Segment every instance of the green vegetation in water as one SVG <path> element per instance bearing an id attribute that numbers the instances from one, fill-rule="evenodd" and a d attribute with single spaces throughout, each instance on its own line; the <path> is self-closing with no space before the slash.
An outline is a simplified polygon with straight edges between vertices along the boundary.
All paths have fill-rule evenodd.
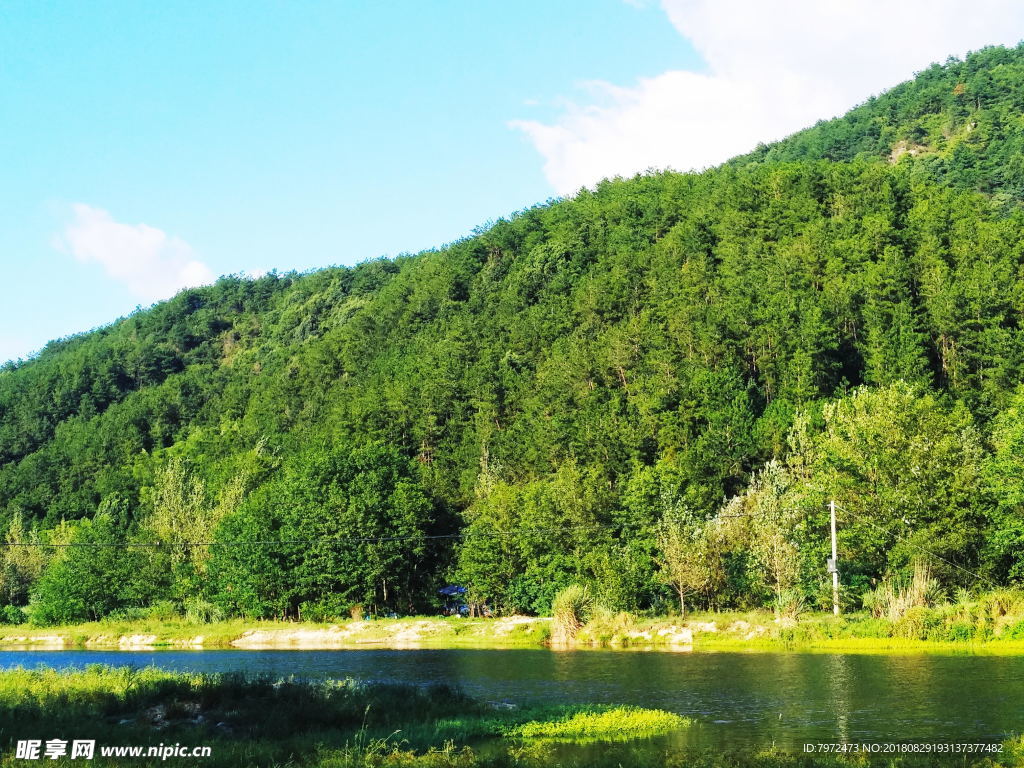
<path id="1" fill-rule="evenodd" d="M 573 713 L 558 719 L 551 719 L 544 721 L 533 720 L 516 726 L 504 734 L 512 737 L 569 740 L 621 740 L 653 736 L 680 729 L 692 723 L 689 719 L 671 712 L 633 707 L 611 707 Z"/>
<path id="2" fill-rule="evenodd" d="M 314 683 L 226 674 L 210 675 L 175 673 L 154 669 L 112 668 L 98 665 L 79 671 L 13 669 L 0 672 L 0 754 L 11 755 L 15 739 L 97 739 L 101 745 L 174 743 L 211 745 L 213 755 L 204 766 L 269 764 L 295 754 L 305 764 L 373 764 L 373 759 L 406 754 L 416 764 L 428 764 L 439 753 L 461 760 L 471 753 L 451 745 L 488 738 L 525 741 L 543 738 L 625 740 L 655 735 L 687 726 L 688 720 L 666 712 L 629 707 L 588 706 L 495 708 L 476 701 L 449 687 L 357 683 L 351 680 Z"/>
<path id="3" fill-rule="evenodd" d="M 204 675 L 93 666 L 81 671 L 12 669 L 0 672 L 0 766 L 15 766 L 13 743 L 20 739 L 97 739 L 98 746 L 179 744 L 211 746 L 211 755 L 201 761 L 208 768 L 268 768 L 285 764 L 325 768 L 645 768 L 652 766 L 703 768 L 801 768 L 875 765 L 874 759 L 781 753 L 775 750 L 738 750 L 724 754 L 699 753 L 645 738 L 687 727 L 689 720 L 670 713 L 629 707 L 599 706 L 493 708 L 449 688 L 329 681 L 317 683 L 226 675 Z M 1000 755 L 962 761 L 961 765 L 1020 766 L 1024 743 L 1013 740 Z M 137 758 L 118 760 L 95 755 L 92 766 L 165 766 L 159 759 Z M 889 757 L 876 763 L 893 768 L 916 768 L 937 764 L 926 757 Z M 60 760 L 55 765 L 75 765 L 74 761 Z"/>
<path id="4" fill-rule="evenodd" d="M 659 735 L 691 725 L 690 719 L 666 711 L 628 706 L 594 705 L 567 705 L 563 706 L 549 706 L 503 707 L 485 714 L 438 721 L 432 724 L 435 738 L 455 742 L 486 738 L 525 739 L 551 739 L 569 741 L 625 741 Z"/>

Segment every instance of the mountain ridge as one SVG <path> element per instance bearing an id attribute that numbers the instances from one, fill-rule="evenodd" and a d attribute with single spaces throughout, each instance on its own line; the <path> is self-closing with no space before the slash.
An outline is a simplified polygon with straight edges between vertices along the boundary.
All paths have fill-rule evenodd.
<path id="1" fill-rule="evenodd" d="M 136 584 L 68 619 L 200 594 L 230 613 L 293 616 L 300 607 L 337 613 L 358 602 L 406 609 L 433 604 L 436 584 L 457 577 L 480 599 L 509 610 L 544 611 L 559 588 L 575 581 L 591 582 L 610 605 L 633 609 L 662 606 L 678 585 L 663 562 L 674 524 L 721 550 L 723 580 L 704 599 L 736 605 L 762 604 L 791 592 L 815 604 L 827 598 L 818 530 L 826 496 L 881 510 L 886 537 L 848 528 L 849 600 L 919 556 L 901 543 L 907 507 L 919 506 L 918 535 L 958 563 L 1003 582 L 1018 578 L 1019 510 L 1015 487 L 992 480 L 1012 472 L 1024 355 L 1020 313 L 1024 171 L 1024 49 L 989 48 L 932 69 L 847 113 L 700 174 L 661 172 L 602 183 L 571 198 L 530 208 L 438 251 L 297 275 L 221 279 L 90 333 L 49 344 L 34 359 L 0 368 L 0 522 L 17 536 L 181 537 L 176 525 L 221 541 L 355 536 L 370 540 L 350 551 L 231 552 L 227 547 L 164 561 L 145 590 Z M 13 565 L 8 551 L 0 601 L 71 605 L 66 584 L 83 565 L 70 556 Z M 706 525 L 729 505 L 774 510 L 775 553 L 790 552 L 790 572 L 754 577 L 768 556 L 752 528 L 715 544 Z M 485 531 L 548 530 L 563 525 L 581 531 L 558 542 L 483 537 Z M 435 546 L 383 547 L 382 538 L 419 539 L 455 531 L 478 535 Z M 784 521 L 778 505 L 796 498 L 814 513 Z M 952 569 L 936 568 L 947 587 L 971 586 Z M 911 456 L 922 461 L 927 477 L 906 480 Z M 941 447 L 939 462 L 919 452 L 920 441 Z M 883 417 L 900 428 L 888 437 L 877 421 Z M 954 473 L 953 491 L 935 490 Z"/>

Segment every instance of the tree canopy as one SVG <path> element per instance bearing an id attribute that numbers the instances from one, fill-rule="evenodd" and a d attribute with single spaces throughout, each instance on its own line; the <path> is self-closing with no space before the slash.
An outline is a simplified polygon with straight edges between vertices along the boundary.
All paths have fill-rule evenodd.
<path id="1" fill-rule="evenodd" d="M 35 541 L 35 560 L 9 545 L 2 550 L 0 603 L 67 606 L 38 616 L 67 621 L 197 596 L 234 614 L 268 616 L 329 615 L 360 605 L 405 612 L 437 606 L 437 586 L 457 577 L 480 602 L 508 611 L 545 612 L 560 587 L 584 582 L 612 606 L 665 609 L 677 603 L 681 573 L 666 578 L 665 549 L 714 548 L 696 582 L 712 584 L 687 600 L 739 605 L 776 604 L 789 593 L 819 601 L 827 537 L 826 501 L 834 496 L 847 511 L 840 538 L 854 593 L 927 549 L 948 562 L 934 570 L 948 585 L 971 586 L 972 573 L 997 582 L 1024 580 L 1024 501 L 1019 478 L 1024 369 L 1024 207 L 1024 49 L 989 48 L 943 64 L 831 121 L 702 173 L 650 172 L 521 211 L 440 250 L 299 274 L 223 278 L 90 332 L 53 342 L 33 358 L 0 367 L 0 523 L 8 543 Z M 140 585 L 134 547 L 52 548 L 60 536 L 82 544 L 161 542 L 159 575 Z M 117 586 L 102 595 L 89 590 L 101 573 Z M 749 527 L 774 514 L 770 538 Z"/>

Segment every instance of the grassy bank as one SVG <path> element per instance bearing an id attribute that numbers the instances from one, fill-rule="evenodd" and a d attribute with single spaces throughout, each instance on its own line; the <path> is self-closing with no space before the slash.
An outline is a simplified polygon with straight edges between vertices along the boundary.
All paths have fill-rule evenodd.
<path id="1" fill-rule="evenodd" d="M 200 675 L 95 666 L 79 672 L 15 669 L 0 672 L 0 766 L 26 765 L 14 757 L 15 742 L 28 739 L 96 740 L 92 766 L 194 764 L 212 768 L 278 766 L 337 768 L 569 768 L 639 768 L 643 766 L 692 766 L 696 768 L 800 768 L 814 766 L 923 766 L 944 764 L 940 759 L 900 757 L 872 760 L 754 750 L 729 754 L 702 754 L 651 737 L 686 730 L 691 722 L 665 711 L 610 706 L 533 707 L 507 703 L 497 706 L 469 698 L 453 688 L 334 681 L 317 683 L 223 675 Z M 157 757 L 114 758 L 102 755 L 102 747 L 175 745 L 210 747 L 209 756 L 191 763 L 175 758 L 166 762 Z M 1007 743 L 1002 753 L 984 759 L 958 758 L 957 765 L 1021 766 L 1024 743 Z M 63 758 L 46 764 L 72 766 L 82 761 Z"/>
<path id="2" fill-rule="evenodd" d="M 829 613 L 804 612 L 795 617 L 777 617 L 769 611 L 694 613 L 681 617 L 647 617 L 595 608 L 571 624 L 571 632 L 564 631 L 564 620 L 521 616 L 496 618 L 422 617 L 329 623 L 274 622 L 235 620 L 202 624 L 175 617 L 103 621 L 71 626 L 43 627 L 0 625 L 0 648 L 185 648 L 298 649 L 380 647 L 391 648 L 502 648 L 551 646 L 558 648 L 658 648 L 677 650 L 784 650 L 872 652 L 917 651 L 1024 653 L 1024 604 L 1015 592 L 1012 599 L 994 592 L 971 601 L 914 607 L 893 618 L 874 616 L 865 611 L 834 616 Z"/>
<path id="3" fill-rule="evenodd" d="M 776 650 L 868 652 L 917 651 L 1024 654 L 1024 634 L 1016 624 L 1005 625 L 994 631 L 982 624 L 975 626 L 972 632 L 965 632 L 961 623 L 931 619 L 917 626 L 875 618 L 864 612 L 836 617 L 830 614 L 804 614 L 797 618 L 776 617 L 770 611 L 697 613 L 681 618 L 645 618 L 625 613 L 596 615 L 578 629 L 570 645 L 575 647 L 646 648 L 655 647 L 712 651 L 745 650 Z"/>
<path id="4" fill-rule="evenodd" d="M 568 624 L 575 643 L 604 646 L 687 644 L 699 649 L 778 649 L 863 651 L 934 650 L 969 652 L 1024 653 L 1024 592 L 1004 588 L 979 595 L 963 594 L 954 600 L 932 601 L 906 590 L 872 606 L 872 611 L 848 612 L 836 617 L 830 613 L 801 611 L 779 616 L 764 611 L 691 614 L 685 619 L 642 618 L 626 613 L 617 613 L 583 603 L 569 613 L 569 619 L 557 615 L 552 636 L 563 637 Z M 586 621 L 581 621 L 578 614 L 585 609 Z"/>

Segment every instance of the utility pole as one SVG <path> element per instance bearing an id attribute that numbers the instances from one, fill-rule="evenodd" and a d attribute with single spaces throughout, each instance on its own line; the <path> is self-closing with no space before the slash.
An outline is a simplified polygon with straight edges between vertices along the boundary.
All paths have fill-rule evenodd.
<path id="1" fill-rule="evenodd" d="M 832 576 L 833 590 L 833 613 L 838 616 L 840 612 L 839 599 L 839 578 L 837 554 L 837 543 L 835 502 L 833 498 L 829 504 L 830 513 L 831 543 L 832 556 L 828 563 L 828 569 Z"/>

